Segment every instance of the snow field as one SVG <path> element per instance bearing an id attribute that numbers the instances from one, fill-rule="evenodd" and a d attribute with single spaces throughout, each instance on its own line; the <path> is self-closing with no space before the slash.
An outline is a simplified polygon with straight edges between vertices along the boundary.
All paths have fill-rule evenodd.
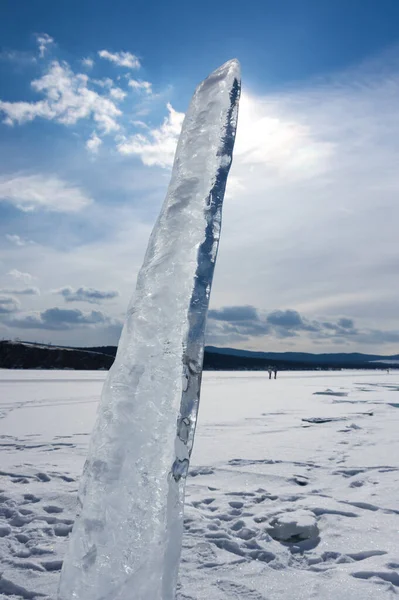
<path id="1" fill-rule="evenodd" d="M 341 600 L 396 599 L 399 586 L 399 436 L 399 375 L 373 372 L 280 373 L 276 382 L 261 373 L 205 373 L 199 422 L 187 487 L 182 559 L 177 600 L 265 600 L 296 599 Z M 60 371 L 0 371 L 0 599 L 55 599 L 62 561 L 75 513 L 77 489 L 105 373 Z"/>

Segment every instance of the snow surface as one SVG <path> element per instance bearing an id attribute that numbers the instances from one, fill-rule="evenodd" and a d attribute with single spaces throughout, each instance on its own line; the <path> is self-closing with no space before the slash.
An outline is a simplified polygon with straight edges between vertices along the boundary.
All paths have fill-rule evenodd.
<path id="1" fill-rule="evenodd" d="M 399 591 L 399 372 L 340 372 L 279 373 L 276 382 L 263 373 L 205 373 L 197 434 L 187 485 L 182 560 L 177 600 L 365 600 L 396 599 Z M 78 482 L 87 452 L 88 441 L 104 379 L 105 372 L 41 371 L 1 371 L 0 376 L 0 599 L 55 600 L 62 561 L 75 514 Z"/>
<path id="2" fill-rule="evenodd" d="M 138 275 L 136 290 L 129 307 L 115 360 L 106 379 L 82 477 L 78 498 L 79 507 L 62 570 L 59 592 L 59 600 L 131 600 L 133 592 L 136 600 L 172 600 L 175 596 L 183 530 L 184 489 L 196 426 L 202 370 L 206 318 L 220 234 L 223 199 L 234 147 L 240 90 L 240 67 L 238 61 L 230 60 L 213 72 L 196 89 L 185 117 L 178 143 L 168 192 L 150 239 L 143 265 Z"/>

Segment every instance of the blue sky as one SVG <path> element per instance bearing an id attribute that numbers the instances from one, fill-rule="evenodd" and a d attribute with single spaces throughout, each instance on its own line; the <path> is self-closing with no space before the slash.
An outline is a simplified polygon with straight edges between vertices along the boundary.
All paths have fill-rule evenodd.
<path id="1" fill-rule="evenodd" d="M 196 84 L 222 62 L 236 56 L 242 64 L 243 91 L 235 156 L 226 196 L 222 239 L 211 304 L 208 343 L 254 349 L 279 350 L 399 352 L 399 331 L 396 294 L 398 193 L 399 112 L 396 104 L 399 90 L 399 6 L 396 0 L 295 1 L 171 3 L 106 1 L 22 2 L 16 0 L 2 5 L 0 64 L 0 336 L 78 345 L 116 343 L 152 226 L 166 192 L 174 150 L 185 110 Z"/>

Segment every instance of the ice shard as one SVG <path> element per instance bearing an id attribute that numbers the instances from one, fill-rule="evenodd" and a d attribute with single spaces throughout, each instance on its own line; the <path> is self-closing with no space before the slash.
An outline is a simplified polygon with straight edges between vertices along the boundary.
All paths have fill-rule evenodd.
<path id="1" fill-rule="evenodd" d="M 66 600 L 174 600 L 181 546 L 185 481 L 195 434 L 201 382 L 205 325 L 221 227 L 222 205 L 235 140 L 240 90 L 240 69 L 238 61 L 232 59 L 216 70 L 197 87 L 186 115 L 177 147 L 168 193 L 150 238 L 142 269 L 138 276 L 135 294 L 129 306 L 115 362 L 105 382 L 79 490 L 78 513 L 71 535 L 61 575 L 58 599 Z"/>

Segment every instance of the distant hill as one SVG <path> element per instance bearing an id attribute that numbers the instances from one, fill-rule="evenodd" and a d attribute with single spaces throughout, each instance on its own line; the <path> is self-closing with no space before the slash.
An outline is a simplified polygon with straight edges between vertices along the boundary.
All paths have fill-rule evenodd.
<path id="1" fill-rule="evenodd" d="M 21 342 L 0 341 L 0 368 L 19 369 L 62 369 L 85 370 L 97 370 L 101 369 L 108 370 L 113 362 L 113 357 L 103 353 L 99 353 L 85 349 L 79 349 Z"/>
<path id="2" fill-rule="evenodd" d="M 358 369 L 384 369 L 399 368 L 399 355 L 386 356 L 355 353 L 346 353 L 319 354 L 290 352 L 282 353 L 275 353 L 257 352 L 209 346 L 205 348 L 204 365 L 204 370 L 266 370 L 269 366 L 276 367 L 280 370 L 288 370 L 343 369 L 347 368 Z M 113 362 L 117 348 L 113 346 L 103 346 L 79 348 L 47 345 L 24 342 L 2 341 L 0 345 L 0 368 L 23 369 L 67 369 L 86 370 L 109 369 Z"/>
<path id="3" fill-rule="evenodd" d="M 230 348 L 220 348 L 212 346 L 206 346 L 206 352 L 214 354 L 219 354 L 243 357 L 254 359 L 273 360 L 315 365 L 319 366 L 324 365 L 330 366 L 331 365 L 343 364 L 347 367 L 353 365 L 365 364 L 373 361 L 377 361 L 381 364 L 399 362 L 399 355 L 384 356 L 372 354 L 352 353 L 325 353 L 319 354 L 295 352 L 285 352 L 281 353 L 248 351 Z"/>

